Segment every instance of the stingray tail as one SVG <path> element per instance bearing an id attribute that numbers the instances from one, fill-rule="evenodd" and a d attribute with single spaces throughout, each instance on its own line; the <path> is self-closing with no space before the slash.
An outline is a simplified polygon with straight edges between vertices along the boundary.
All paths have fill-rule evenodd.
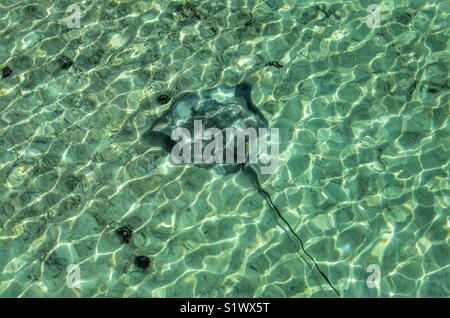
<path id="1" fill-rule="evenodd" d="M 338 291 L 333 285 L 329 279 L 326 275 L 320 268 L 317 263 L 314 259 L 305 249 L 303 241 L 298 234 L 294 231 L 292 227 L 289 223 L 282 215 L 280 211 L 277 207 L 273 202 L 270 195 L 267 191 L 263 189 L 260 183 L 256 172 L 247 164 L 243 164 L 243 170 L 248 172 L 251 176 L 256 188 L 266 199 L 266 200 L 273 210 L 275 210 L 278 216 L 286 225 L 299 242 L 302 250 L 307 257 L 311 260 L 318 271 L 327 283 L 340 298 L 340 294 Z"/>

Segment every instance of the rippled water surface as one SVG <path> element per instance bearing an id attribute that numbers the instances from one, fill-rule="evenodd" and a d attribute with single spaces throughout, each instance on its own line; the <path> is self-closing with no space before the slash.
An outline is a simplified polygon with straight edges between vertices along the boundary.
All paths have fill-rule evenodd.
<path id="1" fill-rule="evenodd" d="M 162 1 L 102 0 L 78 2 L 81 11 L 80 28 L 68 28 L 66 11 L 71 1 L 0 0 L 0 297 L 180 297 L 199 296 L 332 297 L 337 296 L 289 234 L 269 203 L 244 173 L 220 175 L 211 169 L 174 163 L 166 151 L 142 135 L 170 106 L 172 101 L 185 92 L 250 83 L 253 103 L 280 133 L 279 166 L 273 174 L 261 176 L 261 184 L 341 296 L 448 297 L 449 293 L 449 170 L 448 69 L 449 3 L 445 1 L 276 1 Z M 370 28 L 368 5 L 382 2 L 380 27 Z"/>

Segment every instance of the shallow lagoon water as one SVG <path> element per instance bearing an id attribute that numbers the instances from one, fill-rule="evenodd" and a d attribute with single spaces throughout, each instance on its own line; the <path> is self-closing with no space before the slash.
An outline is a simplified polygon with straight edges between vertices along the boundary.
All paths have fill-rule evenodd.
<path id="1" fill-rule="evenodd" d="M 444 1 L 382 1 L 380 29 L 367 27 L 368 6 L 378 1 L 136 1 L 81 1 L 80 29 L 67 27 L 69 1 L 32 1 L 0 0 L 0 135 L 0 297 L 254 297 L 332 297 L 336 296 L 281 227 L 279 218 L 244 174 L 221 175 L 195 166 L 174 164 L 164 150 L 141 136 L 166 111 L 176 96 L 222 85 L 232 87 L 244 82 L 252 84 L 252 100 L 272 126 L 280 128 L 280 166 L 273 174 L 263 176 L 261 182 L 281 212 L 304 242 L 307 249 L 343 297 L 445 297 L 449 295 L 449 223 L 448 16 L 450 5 Z M 81 281 L 76 287 L 66 285 L 69 265 L 78 265 Z M 380 268 L 380 285 L 370 289 L 371 276 L 373 268 Z M 134 234 L 126 244 L 116 230 L 127 226 Z M 136 256 L 148 256 L 151 265 L 144 269 L 136 265 Z"/>

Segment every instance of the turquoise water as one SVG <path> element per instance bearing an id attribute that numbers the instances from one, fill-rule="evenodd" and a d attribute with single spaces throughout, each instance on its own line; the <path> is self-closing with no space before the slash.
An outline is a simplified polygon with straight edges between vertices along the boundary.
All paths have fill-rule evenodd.
<path id="1" fill-rule="evenodd" d="M 221 86 L 232 87 L 244 82 L 251 84 L 253 103 L 280 133 L 279 166 L 271 175 L 261 176 L 261 184 L 331 283 L 343 297 L 447 297 L 449 293 L 449 191 L 448 46 L 450 5 L 445 1 L 147 1 L 80 1 L 80 28 L 67 27 L 69 1 L 0 0 L 0 222 L 0 297 L 336 297 L 334 293 L 278 217 L 273 208 L 244 172 L 220 175 L 211 169 L 173 163 L 165 149 L 142 136 L 181 94 Z M 369 27 L 369 4 L 381 4 L 379 27 Z"/>

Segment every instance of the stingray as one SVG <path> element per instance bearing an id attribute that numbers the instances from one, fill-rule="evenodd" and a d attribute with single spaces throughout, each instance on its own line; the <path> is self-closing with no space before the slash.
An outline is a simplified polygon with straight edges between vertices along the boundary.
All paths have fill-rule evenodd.
<path id="1" fill-rule="evenodd" d="M 171 138 L 174 130 L 180 128 L 186 129 L 192 137 L 195 133 L 195 121 L 201 121 L 202 125 L 202 129 L 206 130 L 212 128 L 217 129 L 221 136 L 227 136 L 226 129 L 230 128 L 243 131 L 248 128 L 267 128 L 268 122 L 261 112 L 255 106 L 250 99 L 251 87 L 247 84 L 241 84 L 237 86 L 229 88 L 223 86 L 194 93 L 185 93 L 173 102 L 170 108 L 161 118 L 156 121 L 144 136 L 144 138 L 158 140 L 168 152 L 175 146 L 175 142 Z M 238 172 L 242 167 L 241 163 L 245 163 L 245 159 L 238 162 L 237 157 L 239 148 L 242 149 L 249 145 L 241 145 L 246 141 L 233 138 L 234 139 L 225 141 L 222 154 L 224 158 L 226 155 L 226 147 L 231 145 L 233 151 L 234 159 L 232 162 L 194 163 L 192 164 L 208 169 L 212 169 L 216 172 L 223 175 Z M 202 141 L 202 148 L 200 152 L 203 154 L 207 143 L 205 136 L 196 137 Z M 189 157 L 195 157 L 193 146 Z"/>
<path id="2" fill-rule="evenodd" d="M 253 103 L 251 97 L 251 86 L 245 82 L 234 87 L 219 86 L 215 88 L 193 92 L 183 94 L 173 101 L 170 107 L 142 136 L 151 143 L 157 144 L 169 152 L 174 148 L 175 142 L 172 138 L 172 132 L 178 128 L 183 128 L 192 135 L 195 129 L 194 124 L 195 120 L 201 120 L 205 129 L 216 128 L 223 134 L 227 128 L 243 129 L 252 128 L 256 129 L 268 127 L 268 121 L 261 112 Z M 310 259 L 317 270 L 334 292 L 339 296 L 339 293 L 313 258 L 305 249 L 303 241 L 284 217 L 278 208 L 273 202 L 271 196 L 261 185 L 259 174 L 254 165 L 249 160 L 247 143 L 246 146 L 246 153 L 244 162 L 235 161 L 231 163 L 190 163 L 205 169 L 212 169 L 219 174 L 242 173 L 249 177 L 256 189 L 265 199 L 271 208 L 288 228 L 281 227 L 288 233 L 292 233 L 297 240 L 304 254 Z M 237 148 L 241 145 L 234 139 L 231 146 Z"/>

